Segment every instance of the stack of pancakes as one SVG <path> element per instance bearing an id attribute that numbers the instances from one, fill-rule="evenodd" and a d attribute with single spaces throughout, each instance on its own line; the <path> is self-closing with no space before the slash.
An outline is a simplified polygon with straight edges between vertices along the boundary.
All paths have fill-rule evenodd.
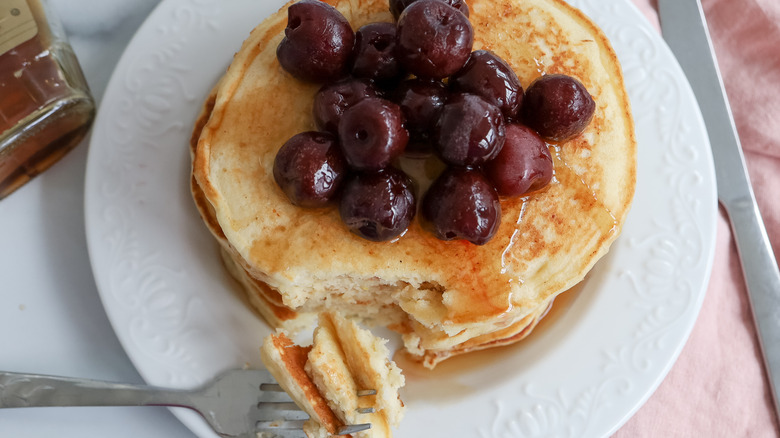
<path id="1" fill-rule="evenodd" d="M 394 241 L 377 243 L 352 235 L 341 222 L 337 208 L 305 209 L 292 205 L 274 181 L 272 169 L 277 150 L 296 133 L 316 129 L 312 113 L 312 99 L 320 86 L 296 80 L 282 69 L 274 55 L 287 22 L 287 6 L 258 25 L 243 44 L 226 73 L 206 101 L 192 137 L 192 192 L 205 222 L 221 244 L 227 266 L 245 288 L 252 304 L 272 326 L 295 330 L 310 324 L 316 311 L 330 311 L 387 326 L 403 334 L 405 350 L 429 367 L 452 355 L 514 342 L 528 335 L 557 295 L 581 281 L 619 234 L 633 198 L 636 176 L 633 122 L 618 60 L 602 32 L 583 14 L 561 0 L 469 0 L 476 49 L 489 49 L 512 65 L 525 88 L 541 74 L 564 73 L 581 80 L 596 102 L 595 118 L 581 135 L 564 143 L 550 145 L 556 171 L 549 187 L 528 197 L 502 199 L 502 223 L 493 240 L 480 247 L 463 241 L 440 241 L 415 221 L 404 235 Z M 392 21 L 387 0 L 329 0 L 356 28 L 373 21 Z M 430 182 L 418 181 L 420 188 Z"/>
<path id="2" fill-rule="evenodd" d="M 388 360 L 388 351 L 383 340 L 377 338 L 369 331 L 361 328 L 353 321 L 328 313 L 319 315 L 319 325 L 314 333 L 313 345 L 304 347 L 294 344 L 284 332 L 280 331 L 266 338 L 261 349 L 261 356 L 264 364 L 281 386 L 311 418 L 303 426 L 308 437 L 326 437 L 336 433 L 343 425 L 371 423 L 370 431 L 359 432 L 353 436 L 379 438 L 392 436 L 390 427 L 397 427 L 404 413 L 404 407 L 397 392 L 405 383 L 400 370 L 394 362 Z M 375 394 L 359 396 L 360 391 L 374 390 Z M 358 409 L 374 408 L 374 413 L 361 413 Z"/>

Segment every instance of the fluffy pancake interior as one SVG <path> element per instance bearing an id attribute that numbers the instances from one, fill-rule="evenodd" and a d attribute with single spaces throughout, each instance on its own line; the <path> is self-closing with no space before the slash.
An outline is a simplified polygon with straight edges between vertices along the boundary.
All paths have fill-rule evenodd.
<path id="1" fill-rule="evenodd" d="M 294 344 L 284 332 L 277 332 L 276 334 L 266 337 L 261 348 L 261 358 L 268 370 L 280 385 L 291 397 L 299 407 L 309 414 L 311 420 L 321 425 L 331 434 L 335 434 L 339 427 L 344 425 L 328 406 L 328 402 L 319 391 L 314 383 L 305 371 L 305 367 L 310 347 L 304 347 Z"/>
<path id="2" fill-rule="evenodd" d="M 261 348 L 261 356 L 267 368 L 298 405 L 308 413 L 313 421 L 305 426 L 305 431 L 311 436 L 319 436 L 327 433 L 334 434 L 340 425 L 349 424 L 372 423 L 370 431 L 356 433 L 356 437 L 375 438 L 392 436 L 390 427 L 397 427 L 403 416 L 404 408 L 397 391 L 404 385 L 404 378 L 396 364 L 388 358 L 389 352 L 384 345 L 385 341 L 374 336 L 370 331 L 361 328 L 351 321 L 333 314 L 324 313 L 319 315 L 319 325 L 315 330 L 312 346 L 304 347 L 294 344 L 283 331 L 266 337 Z M 358 390 L 375 389 L 376 395 L 358 396 Z M 374 407 L 375 413 L 360 413 L 357 409 Z"/>

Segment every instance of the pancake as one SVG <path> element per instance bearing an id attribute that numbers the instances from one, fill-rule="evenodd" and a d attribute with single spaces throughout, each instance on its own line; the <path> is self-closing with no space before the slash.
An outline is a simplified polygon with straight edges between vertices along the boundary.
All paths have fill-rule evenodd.
<path id="1" fill-rule="evenodd" d="M 433 331 L 410 320 L 411 329 L 399 328 L 398 331 L 402 333 L 406 350 L 410 357 L 420 362 L 426 367 L 432 369 L 440 362 L 450 357 L 470 352 L 507 345 L 520 341 L 529 335 L 539 322 L 547 313 L 552 305 L 552 300 L 539 307 L 529 314 L 507 326 L 473 337 L 462 337 L 466 339 L 444 350 L 431 347 L 442 343 L 442 337 L 449 337 L 446 333 L 439 331 Z"/>
<path id="2" fill-rule="evenodd" d="M 402 333 L 406 350 L 429 367 L 454 354 L 514 342 L 528 334 L 554 297 L 582 280 L 619 235 L 633 197 L 636 178 L 636 145 L 630 109 L 619 63 L 605 36 L 585 15 L 561 0 L 470 0 L 470 20 L 474 28 L 474 48 L 491 50 L 513 67 L 524 88 L 542 74 L 565 73 L 580 80 L 596 101 L 596 113 L 584 133 L 562 144 L 550 144 L 555 172 L 552 183 L 543 190 L 528 196 L 501 199 L 502 222 L 494 238 L 482 247 L 462 241 L 439 241 L 415 220 L 404 235 L 390 242 L 370 242 L 350 233 L 341 222 L 336 208 L 305 209 L 292 205 L 274 181 L 272 171 L 275 154 L 285 141 L 299 132 L 316 129 L 312 113 L 313 96 L 320 86 L 296 80 L 281 68 L 274 54 L 286 25 L 286 6 L 257 26 L 246 40 L 218 85 L 193 134 L 193 190 L 200 212 L 244 280 L 250 296 L 256 296 L 254 305 L 265 312 L 292 311 L 284 318 L 267 318 L 273 326 L 297 321 L 300 316 L 326 310 L 389 326 Z M 392 21 L 386 0 L 327 0 L 344 14 L 354 29 L 372 21 Z M 426 168 L 427 164 L 412 160 L 411 167 Z"/>
<path id="3" fill-rule="evenodd" d="M 295 332 L 311 327 L 316 319 L 316 314 L 297 312 L 283 304 L 280 294 L 261 281 L 252 278 L 240 263 L 241 259 L 230 244 L 215 217 L 213 207 L 206 198 L 193 174 L 190 180 L 190 187 L 195 205 L 209 230 L 220 245 L 223 263 L 227 270 L 240 284 L 245 297 L 252 308 L 273 327 Z M 190 142 L 190 155 L 194 158 L 198 140 L 201 132 L 211 114 L 216 97 L 217 87 L 213 87 L 197 118 Z"/>
<path id="4" fill-rule="evenodd" d="M 304 430 L 308 437 L 326 437 L 336 433 L 340 427 L 349 424 L 371 423 L 371 429 L 353 434 L 356 438 L 379 438 L 392 436 L 391 428 L 399 425 L 404 413 L 404 407 L 397 392 L 404 384 L 404 378 L 396 364 L 388 359 L 389 353 L 384 340 L 378 338 L 352 321 L 327 313 L 319 314 L 319 326 L 315 329 L 312 346 L 297 346 L 284 331 L 279 331 L 265 338 L 261 350 L 261 357 L 268 370 L 299 407 L 310 415 L 310 420 L 305 423 Z M 358 396 L 359 390 L 373 389 L 376 393 L 372 395 Z M 374 407 L 374 413 L 361 413 L 357 409 Z"/>

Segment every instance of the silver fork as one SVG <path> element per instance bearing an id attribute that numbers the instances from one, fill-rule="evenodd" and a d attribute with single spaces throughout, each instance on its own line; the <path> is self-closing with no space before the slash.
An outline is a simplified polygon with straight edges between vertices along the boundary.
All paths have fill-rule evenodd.
<path id="1" fill-rule="evenodd" d="M 139 385 L 124 384 L 94 380 L 7 372 L 0 372 L 0 408 L 86 406 L 169 406 L 189 408 L 198 412 L 220 437 L 237 438 L 277 437 L 282 438 L 306 438 L 301 428 L 308 415 L 297 407 L 266 370 L 232 370 L 223 373 L 199 388 L 192 390 L 181 390 Z M 344 426 L 338 431 L 339 435 L 354 433 L 371 428 L 370 423 Z"/>

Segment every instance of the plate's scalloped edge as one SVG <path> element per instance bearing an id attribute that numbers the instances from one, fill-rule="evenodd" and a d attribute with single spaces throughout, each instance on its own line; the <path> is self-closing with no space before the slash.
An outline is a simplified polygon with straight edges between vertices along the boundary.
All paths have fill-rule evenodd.
<path id="1" fill-rule="evenodd" d="M 629 1 L 571 0 L 572 4 L 596 20 L 614 44 L 622 63 L 636 118 L 641 160 L 644 137 L 665 147 L 653 176 L 639 174 L 638 193 L 647 178 L 658 178 L 657 186 L 667 194 L 665 208 L 645 218 L 632 211 L 615 250 L 629 253 L 614 279 L 631 298 L 622 310 L 633 315 L 635 324 L 620 339 L 594 352 L 586 380 L 567 387 L 523 378 L 513 378 L 490 399 L 495 412 L 489 423 L 475 425 L 475 437 L 591 436 L 611 433 L 632 415 L 658 386 L 681 350 L 701 306 L 713 259 L 716 210 L 711 157 L 701 145 L 703 125 L 690 90 L 672 56 L 648 24 L 637 26 L 644 19 Z M 189 59 L 182 53 L 192 32 L 214 33 L 227 23 L 217 15 L 222 3 L 212 0 L 166 0 L 153 13 L 138 33 L 154 37 L 155 45 L 149 50 L 140 50 L 134 37 L 110 82 L 94 129 L 87 171 L 86 222 L 90 256 L 101 296 L 115 331 L 140 373 L 151 383 L 184 387 L 205 380 L 210 358 L 208 348 L 192 347 L 207 335 L 195 321 L 208 317 L 208 305 L 194 291 L 181 289 L 191 275 L 190 268 L 164 258 L 149 241 L 159 236 L 142 235 L 136 226 L 149 212 L 149 187 L 143 184 L 144 172 L 153 172 L 141 151 L 165 152 L 156 140 L 163 136 L 187 138 L 189 125 L 175 118 L 176 111 L 184 105 L 198 105 L 200 96 L 181 75 L 201 67 L 200 60 Z M 175 411 L 181 420 L 200 436 L 214 436 L 196 415 Z M 633 222 L 652 221 L 652 228 L 632 227 Z M 506 398 L 507 391 L 523 397 Z"/>

